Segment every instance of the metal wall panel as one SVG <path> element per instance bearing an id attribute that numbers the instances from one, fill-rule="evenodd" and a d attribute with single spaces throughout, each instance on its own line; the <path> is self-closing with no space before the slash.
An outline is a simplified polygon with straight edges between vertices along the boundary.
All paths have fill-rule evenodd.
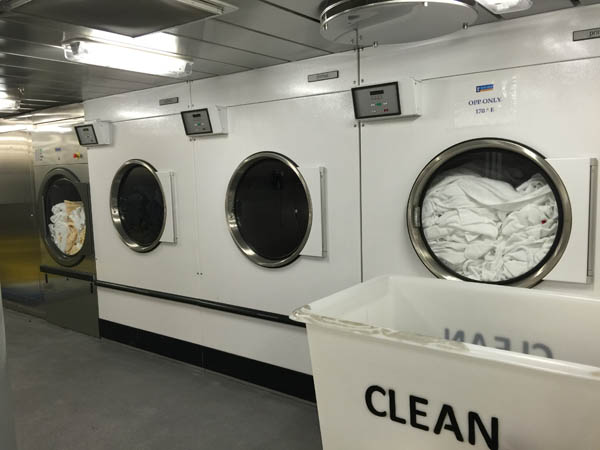
<path id="1" fill-rule="evenodd" d="M 333 43 L 324 39 L 319 32 L 320 23 L 318 19 L 313 19 L 292 13 L 275 5 L 257 0 L 234 0 L 230 2 L 237 5 L 240 9 L 219 19 L 224 22 L 259 31 L 269 35 L 331 52 L 343 51 L 348 50 L 350 46 Z"/>
<path id="2" fill-rule="evenodd" d="M 187 37 L 228 46 L 253 53 L 258 53 L 279 59 L 283 62 L 310 58 L 325 55 L 329 52 L 301 44 L 276 38 L 253 30 L 243 28 L 217 20 L 206 21 L 206 22 L 190 24 L 167 30 L 167 32 L 175 35 Z"/>
<path id="3" fill-rule="evenodd" d="M 29 313 L 44 316 L 39 280 L 40 253 L 39 238 L 35 215 L 35 205 L 33 188 L 32 155 L 31 136 L 26 132 L 0 133 L 0 218 L 0 281 L 2 285 L 2 293 L 5 300 L 17 304 Z"/>

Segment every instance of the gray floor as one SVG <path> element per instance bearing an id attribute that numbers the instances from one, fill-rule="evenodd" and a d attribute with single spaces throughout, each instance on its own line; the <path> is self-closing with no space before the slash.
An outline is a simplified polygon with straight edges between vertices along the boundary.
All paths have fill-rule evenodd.
<path id="1" fill-rule="evenodd" d="M 321 448 L 316 409 L 313 405 L 283 396 L 187 365 L 106 340 L 98 340 L 50 325 L 41 320 L 6 310 L 9 368 L 16 406 L 16 421 L 19 450 L 98 450 L 103 449 L 212 450 L 261 449 L 295 450 L 299 449 L 316 450 Z"/>

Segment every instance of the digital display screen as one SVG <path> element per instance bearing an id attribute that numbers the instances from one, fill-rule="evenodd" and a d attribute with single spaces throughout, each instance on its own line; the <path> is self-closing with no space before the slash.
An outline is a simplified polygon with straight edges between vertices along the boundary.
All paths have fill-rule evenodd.
<path id="1" fill-rule="evenodd" d="M 212 126 L 208 109 L 204 108 L 199 110 L 185 111 L 181 113 L 186 134 L 189 136 L 207 134 L 213 133 Z"/>
<path id="2" fill-rule="evenodd" d="M 86 125 L 84 126 L 76 126 L 75 128 L 78 139 L 80 145 L 84 146 L 89 145 L 94 145 L 98 144 L 97 138 L 95 132 L 94 127 L 90 125 Z"/>
<path id="3" fill-rule="evenodd" d="M 376 85 L 356 87 L 352 89 L 352 93 L 355 116 L 356 119 L 365 119 L 395 116 L 401 115 L 399 91 L 399 86 L 398 81 Z"/>

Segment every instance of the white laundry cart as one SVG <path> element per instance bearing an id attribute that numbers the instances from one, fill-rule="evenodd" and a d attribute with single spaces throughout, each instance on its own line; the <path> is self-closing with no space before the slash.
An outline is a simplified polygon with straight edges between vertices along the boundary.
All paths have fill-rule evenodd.
<path id="1" fill-rule="evenodd" d="M 520 288 L 431 279 L 392 276 L 374 279 L 313 303 L 294 312 L 292 318 L 307 324 L 324 450 L 438 449 L 591 450 L 600 448 L 600 301 Z"/>

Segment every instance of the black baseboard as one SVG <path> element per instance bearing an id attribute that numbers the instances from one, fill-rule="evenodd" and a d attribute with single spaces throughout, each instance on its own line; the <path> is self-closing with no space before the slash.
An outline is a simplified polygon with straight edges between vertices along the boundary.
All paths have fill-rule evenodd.
<path id="1" fill-rule="evenodd" d="M 187 363 L 239 379 L 289 395 L 309 401 L 315 402 L 315 390 L 312 376 L 291 370 L 184 341 L 105 320 L 100 319 L 100 337 L 115 341 Z"/>

